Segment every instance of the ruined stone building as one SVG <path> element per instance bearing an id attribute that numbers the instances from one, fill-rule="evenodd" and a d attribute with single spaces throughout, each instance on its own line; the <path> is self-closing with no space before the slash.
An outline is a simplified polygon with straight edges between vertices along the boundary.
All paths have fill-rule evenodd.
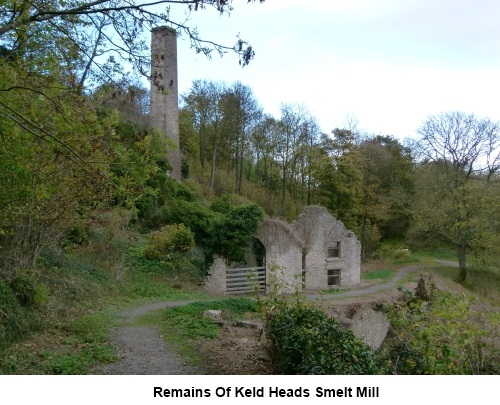
<path id="1" fill-rule="evenodd" d="M 299 218 L 291 224 L 275 219 L 265 219 L 255 235 L 265 253 L 260 263 L 252 263 L 242 266 L 228 266 L 226 259 L 216 257 L 205 286 L 207 290 L 219 293 L 239 293 L 248 292 L 253 288 L 250 284 L 258 284 L 260 290 L 267 290 L 271 281 L 270 272 L 274 272 L 285 290 L 295 289 L 297 285 L 310 291 L 353 285 L 360 282 L 360 244 L 355 235 L 340 222 L 330 215 L 326 209 L 316 206 L 310 206 L 305 208 Z M 167 27 L 156 27 L 151 32 L 151 77 L 150 110 L 152 126 L 162 132 L 170 142 L 168 161 L 172 167 L 171 178 L 181 181 L 181 155 L 179 147 L 178 76 L 177 67 L 177 35 L 174 29 Z"/>
<path id="2" fill-rule="evenodd" d="M 179 146 L 179 126 L 178 93 L 177 52 L 177 35 L 174 29 L 167 27 L 157 27 L 152 30 L 151 37 L 151 78 L 150 101 L 150 113 L 153 128 L 160 130 L 171 143 L 169 150 L 168 160 L 172 168 L 171 177 L 180 182 L 181 178 L 181 156 Z"/>
<path id="3" fill-rule="evenodd" d="M 273 277 L 278 281 L 284 292 L 293 292 L 296 288 L 313 291 L 350 286 L 360 283 L 360 266 L 361 246 L 355 235 L 329 213 L 325 208 L 317 206 L 307 206 L 297 220 L 291 224 L 275 219 L 265 219 L 254 236 L 262 244 L 265 251 L 265 259 L 262 266 L 231 268 L 223 258 L 216 258 L 210 270 L 205 286 L 208 291 L 225 294 L 250 292 L 255 288 L 254 284 L 259 282 L 261 291 L 268 290 Z"/>

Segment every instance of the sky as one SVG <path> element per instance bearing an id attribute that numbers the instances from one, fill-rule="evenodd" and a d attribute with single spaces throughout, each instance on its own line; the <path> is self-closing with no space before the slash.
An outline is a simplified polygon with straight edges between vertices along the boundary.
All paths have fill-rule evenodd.
<path id="1" fill-rule="evenodd" d="M 265 112 L 280 118 L 280 104 L 301 104 L 314 116 L 323 132 L 330 133 L 335 127 L 346 127 L 348 118 L 354 118 L 362 131 L 371 134 L 391 135 L 401 139 L 417 136 L 417 129 L 427 117 L 446 111 L 457 110 L 500 122 L 500 1 L 494 0 L 272 0 L 247 4 L 246 0 L 235 0 L 231 15 L 220 16 L 215 10 L 206 10 L 192 14 L 189 24 L 196 26 L 203 38 L 230 45 L 235 44 L 237 33 L 254 47 L 255 57 L 247 67 L 239 67 L 237 56 L 229 53 L 221 58 L 215 53 L 210 60 L 192 50 L 186 37 L 178 38 L 179 94 L 186 93 L 195 79 L 231 82 L 240 81 L 251 88 Z M 172 18 L 183 14 L 173 7 Z"/>

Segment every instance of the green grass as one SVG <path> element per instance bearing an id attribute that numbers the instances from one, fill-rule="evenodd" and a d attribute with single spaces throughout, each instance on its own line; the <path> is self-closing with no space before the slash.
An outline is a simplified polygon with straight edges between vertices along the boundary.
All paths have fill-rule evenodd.
<path id="1" fill-rule="evenodd" d="M 171 275 L 167 274 L 146 274 L 136 270 L 133 274 L 131 274 L 126 282 L 125 291 L 126 289 L 125 296 L 131 299 L 136 299 L 145 298 L 155 300 L 177 300 L 198 299 L 210 297 L 208 295 L 200 292 L 187 291 L 182 285 L 178 284 L 172 285 Z"/>
<path id="2" fill-rule="evenodd" d="M 96 364 L 116 361 L 113 347 L 109 343 L 109 332 L 113 324 L 111 315 L 120 309 L 158 301 L 167 301 L 201 299 L 212 298 L 192 282 L 194 276 L 190 273 L 187 278 L 177 277 L 157 263 L 143 262 L 141 256 L 135 257 L 126 254 L 128 248 L 117 242 L 106 251 L 108 259 L 100 249 L 84 247 L 60 254 L 52 251 L 45 251 L 40 260 L 42 270 L 39 282 L 46 286 L 47 296 L 43 305 L 24 308 L 28 319 L 43 320 L 42 326 L 35 328 L 20 318 L 18 310 L 17 317 L 11 317 L 15 322 L 15 334 L 8 330 L 9 336 L 16 336 L 5 344 L 3 329 L 4 325 L 0 322 L 0 374 L 88 374 Z M 118 273 L 113 265 L 113 258 L 124 259 Z M 0 310 L 8 297 L 3 292 L 0 296 Z M 27 331 L 21 335 L 17 329 Z"/>
<path id="3" fill-rule="evenodd" d="M 392 269 L 378 269 L 380 270 L 376 270 L 361 274 L 361 279 L 363 280 L 375 280 L 373 279 L 387 280 L 393 277 L 396 272 Z"/>
<path id="4" fill-rule="evenodd" d="M 404 256 L 393 259 L 393 264 L 397 265 L 401 265 L 414 263 L 418 263 L 422 261 L 422 257 L 418 254 L 416 253 L 412 253 L 407 256 Z"/>
<path id="5" fill-rule="evenodd" d="M 493 305 L 500 306 L 500 269 L 492 267 L 484 268 L 471 265 L 468 268 L 468 276 L 466 282 L 461 284 L 465 288 L 478 296 L 482 300 L 486 301 Z M 456 282 L 458 275 L 458 268 L 454 268 L 437 264 L 429 266 L 426 270 L 431 273 L 436 275 L 446 280 Z"/>
<path id="6" fill-rule="evenodd" d="M 109 312 L 100 311 L 90 315 L 84 316 L 61 325 L 58 329 L 46 334 L 42 334 L 27 344 L 20 344 L 12 346 L 0 356 L 0 374 L 88 374 L 94 365 L 111 362 L 117 359 L 113 348 L 108 342 L 109 331 L 112 324 Z"/>
<path id="7" fill-rule="evenodd" d="M 456 261 L 457 257 L 456 250 L 449 247 L 443 247 L 408 249 L 406 248 L 409 247 L 401 242 L 387 242 L 382 244 L 374 254 L 373 257 L 376 259 L 380 259 L 389 261 L 395 265 L 401 265 L 422 262 L 430 262 L 436 259 L 451 260 Z"/>
<path id="8" fill-rule="evenodd" d="M 242 318 L 244 314 L 251 313 L 256 315 L 258 310 L 258 305 L 256 301 L 248 298 L 226 298 L 220 300 L 195 302 L 184 306 L 155 311 L 144 315 L 137 322 L 142 325 L 153 325 L 160 328 L 161 333 L 166 340 L 175 344 L 178 348 L 181 354 L 190 358 L 195 363 L 200 361 L 199 355 L 196 351 L 196 340 L 201 338 L 212 339 L 219 337 L 220 326 L 214 323 L 210 320 L 202 316 L 203 312 L 209 309 L 228 311 L 234 319 Z"/>

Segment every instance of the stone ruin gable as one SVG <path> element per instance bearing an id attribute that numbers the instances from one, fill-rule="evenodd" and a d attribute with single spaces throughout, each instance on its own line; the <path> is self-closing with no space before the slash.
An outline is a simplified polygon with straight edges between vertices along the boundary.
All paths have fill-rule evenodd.
<path id="1" fill-rule="evenodd" d="M 360 280 L 360 260 L 361 246 L 355 235 L 344 226 L 342 222 L 337 220 L 324 208 L 317 206 L 310 206 L 305 208 L 299 218 L 291 225 L 281 220 L 265 218 L 254 236 L 264 245 L 266 254 L 266 284 L 269 293 L 270 281 L 274 276 L 282 287 L 279 292 L 286 293 L 293 293 L 302 281 L 303 272 L 305 272 L 305 289 L 315 291 L 328 288 L 329 270 L 341 271 L 338 278 L 340 286 L 348 286 L 358 284 Z M 226 294 L 227 259 L 216 257 L 210 269 L 208 278 L 205 284 L 205 290 L 212 292 Z M 331 242 L 336 242 L 340 244 L 338 257 L 329 257 L 328 250 Z"/>
<path id="2" fill-rule="evenodd" d="M 299 217 L 291 226 L 306 244 L 305 253 L 305 290 L 316 290 L 328 288 L 328 270 L 340 270 L 340 286 L 350 286 L 360 283 L 360 263 L 361 245 L 352 231 L 348 230 L 342 222 L 334 218 L 325 208 L 318 206 L 307 206 Z M 331 242 L 340 242 L 340 252 L 339 257 L 328 257 L 328 248 Z"/>
<path id="3" fill-rule="evenodd" d="M 268 289 L 270 277 L 275 276 L 283 287 L 282 292 L 290 293 L 294 292 L 296 283 L 300 283 L 302 271 L 302 253 L 305 246 L 304 242 L 291 226 L 285 222 L 277 219 L 265 218 L 254 236 L 264 245 L 266 253 L 266 266 Z"/>
<path id="4" fill-rule="evenodd" d="M 291 293 L 295 292 L 296 286 L 300 288 L 302 269 L 302 254 L 305 244 L 302 240 L 289 224 L 281 220 L 265 218 L 254 236 L 257 239 L 263 244 L 266 252 L 266 279 L 267 289 L 269 292 L 269 282 L 274 276 L 279 286 L 279 293 Z M 204 284 L 204 290 L 216 294 L 227 294 L 227 275 L 228 267 L 226 259 L 215 255 L 214 261 L 209 270 L 207 278 Z"/>

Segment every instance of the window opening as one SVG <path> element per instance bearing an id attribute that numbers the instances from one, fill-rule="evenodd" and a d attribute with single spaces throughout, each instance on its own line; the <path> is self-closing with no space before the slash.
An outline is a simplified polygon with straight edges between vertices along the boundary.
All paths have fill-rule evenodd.
<path id="1" fill-rule="evenodd" d="M 341 251 L 340 250 L 341 242 L 339 241 L 335 241 L 333 242 L 329 242 L 327 248 L 327 257 L 330 258 L 340 258 Z"/>
<path id="2" fill-rule="evenodd" d="M 328 287 L 339 286 L 340 286 L 341 276 L 341 270 L 339 269 L 333 269 L 331 270 L 327 270 L 327 279 Z"/>

